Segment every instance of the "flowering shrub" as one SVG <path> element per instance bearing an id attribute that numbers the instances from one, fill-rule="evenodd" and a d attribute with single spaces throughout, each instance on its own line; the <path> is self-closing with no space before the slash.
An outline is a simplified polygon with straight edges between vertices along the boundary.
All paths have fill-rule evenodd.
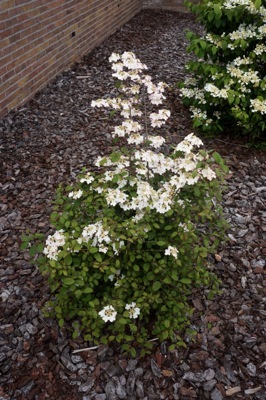
<path id="1" fill-rule="evenodd" d="M 189 106 L 192 113 L 194 126 L 208 132 L 222 131 L 229 127 L 231 131 L 239 132 L 247 135 L 252 139 L 260 137 L 265 130 L 266 100 L 266 78 L 265 74 L 266 66 L 266 10 L 261 0 L 220 0 L 212 1 L 204 0 L 197 4 L 187 3 L 190 9 L 205 26 L 206 34 L 202 37 L 190 32 L 186 35 L 190 41 L 188 52 L 194 52 L 199 59 L 188 63 L 187 68 L 192 77 L 187 79 L 180 86 L 184 104 Z"/>
<path id="2" fill-rule="evenodd" d="M 147 101 L 156 106 L 161 104 L 164 98 L 165 83 L 154 84 L 149 76 L 143 72 L 148 68 L 131 53 L 111 54 L 113 76 L 119 80 L 120 95 L 116 98 L 107 98 L 93 101 L 91 106 L 112 108 L 118 111 L 124 120 L 113 130 L 113 136 L 121 138 L 127 145 L 121 150 L 97 159 L 95 165 L 100 168 L 98 172 L 83 171 L 76 185 L 65 189 L 59 188 L 55 209 L 51 216 L 51 221 L 57 231 L 47 238 L 43 252 L 45 256 L 39 259 L 41 271 L 46 274 L 54 297 L 48 304 L 49 313 L 57 317 L 61 326 L 67 321 L 73 325 L 74 338 L 83 333 L 85 340 L 95 343 L 119 342 L 124 349 L 136 355 L 132 342 L 147 347 L 152 345 L 148 340 L 156 337 L 162 340 L 170 339 L 176 345 L 185 344 L 180 334 L 189 323 L 193 310 L 188 298 L 194 289 L 207 287 L 210 295 L 217 290 L 218 280 L 208 267 L 207 255 L 214 253 L 224 235 L 225 225 L 219 205 L 221 194 L 220 184 L 227 169 L 218 153 L 211 154 L 200 148 L 202 141 L 191 133 L 177 145 L 168 156 L 160 151 L 165 139 L 156 134 L 154 129 L 163 125 L 171 114 L 164 108 L 153 112 L 148 111 Z"/>

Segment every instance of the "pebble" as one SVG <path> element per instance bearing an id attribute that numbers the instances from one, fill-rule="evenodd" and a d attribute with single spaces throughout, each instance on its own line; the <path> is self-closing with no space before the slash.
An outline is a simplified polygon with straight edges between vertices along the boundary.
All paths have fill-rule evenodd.
<path id="1" fill-rule="evenodd" d="M 265 266 L 266 261 L 261 259 L 259 260 L 252 260 L 251 264 L 252 268 L 260 267 L 258 268 L 264 268 Z"/>
<path id="2" fill-rule="evenodd" d="M 125 388 L 122 386 L 118 377 L 113 377 L 113 381 L 115 385 L 116 389 L 116 393 L 119 398 L 119 399 L 124 400 L 122 399 L 126 399 L 127 395 Z"/>
<path id="3" fill-rule="evenodd" d="M 162 373 L 161 370 L 153 359 L 151 359 L 151 367 L 153 374 L 159 378 L 162 377 Z"/>
<path id="4" fill-rule="evenodd" d="M 217 389 L 214 389 L 211 393 L 211 399 L 214 400 L 224 400 L 224 397 L 223 397 L 221 392 Z"/>
<path id="5" fill-rule="evenodd" d="M 138 363 L 138 360 L 136 359 L 130 359 L 128 362 L 128 364 L 126 368 L 126 371 L 129 372 L 135 370 L 136 367 Z"/>
<path id="6" fill-rule="evenodd" d="M 119 398 L 116 395 L 116 390 L 115 385 L 113 381 L 109 381 L 109 383 L 108 381 L 105 387 L 105 391 L 107 399 L 108 400 L 116 400 Z"/>
<path id="7" fill-rule="evenodd" d="M 250 376 L 256 376 L 257 372 L 257 368 L 256 367 L 253 363 L 249 362 L 251 363 L 247 364 L 247 366 L 246 366 L 249 372 Z"/>
<path id="8" fill-rule="evenodd" d="M 106 400 L 107 399 L 106 394 L 96 394 L 95 396 L 95 400 Z"/>
<path id="9" fill-rule="evenodd" d="M 95 380 L 94 378 L 89 378 L 86 383 L 83 384 L 79 386 L 79 392 L 89 392 L 89 390 L 93 387 Z"/>
<path id="10" fill-rule="evenodd" d="M 212 379 L 208 381 L 203 384 L 204 391 L 208 391 L 208 392 L 212 390 L 215 386 L 217 382 L 217 380 L 213 379 Z"/>
<path id="11" fill-rule="evenodd" d="M 241 229 L 243 230 L 238 231 L 238 236 L 242 238 L 243 237 L 248 233 L 249 229 Z"/>
<path id="12" fill-rule="evenodd" d="M 215 371 L 213 369 L 209 368 L 208 370 L 204 371 L 204 379 L 207 381 L 209 381 L 213 379 L 215 375 Z"/>
<path id="13" fill-rule="evenodd" d="M 72 372 L 76 372 L 77 370 L 77 366 L 72 363 L 68 358 L 62 355 L 61 357 L 61 361 L 66 368 L 70 371 Z"/>
<path id="14" fill-rule="evenodd" d="M 34 335 L 38 333 L 39 331 L 38 327 L 35 326 L 30 323 L 27 323 L 26 326 L 26 330 L 27 330 L 29 334 Z"/>
<path id="15" fill-rule="evenodd" d="M 126 390 L 128 395 L 132 395 L 134 394 L 134 390 L 136 379 L 135 375 L 133 371 L 132 370 L 129 374 L 126 386 Z"/>

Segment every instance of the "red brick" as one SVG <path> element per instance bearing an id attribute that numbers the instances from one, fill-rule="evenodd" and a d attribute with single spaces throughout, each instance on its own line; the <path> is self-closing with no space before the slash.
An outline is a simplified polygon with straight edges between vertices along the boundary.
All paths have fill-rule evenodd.
<path id="1" fill-rule="evenodd" d="M 35 0 L 31 1 L 25 0 L 1 0 L 0 5 L 0 11 L 4 21 L 0 55 L 3 66 L 1 68 L 3 87 L 0 92 L 1 101 L 0 110 L 1 115 L 11 108 L 22 104 L 29 99 L 60 72 L 70 66 L 72 62 L 80 59 L 141 9 L 141 0 L 124 0 L 118 8 L 118 0 L 66 0 Z M 71 37 L 72 32 L 76 33 L 76 37 Z"/>

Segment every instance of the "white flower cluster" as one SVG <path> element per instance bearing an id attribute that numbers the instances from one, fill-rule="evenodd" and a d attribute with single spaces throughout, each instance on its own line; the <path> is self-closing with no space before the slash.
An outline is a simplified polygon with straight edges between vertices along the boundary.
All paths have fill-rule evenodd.
<path id="1" fill-rule="evenodd" d="M 171 209 L 178 193 L 186 185 L 192 185 L 202 178 L 206 179 L 215 178 L 215 172 L 206 174 L 196 167 L 201 158 L 193 152 L 194 148 L 203 144 L 194 134 L 190 134 L 176 147 L 175 152 L 182 151 L 183 157 L 174 159 L 166 156 L 161 152 L 144 149 L 136 150 L 134 154 L 129 156 L 122 155 L 117 162 L 108 157 L 99 157 L 96 161 L 96 166 L 104 165 L 106 167 L 111 167 L 113 171 L 107 171 L 101 180 L 102 185 L 93 189 L 104 195 L 109 206 L 120 206 L 124 211 L 133 210 L 136 214 L 132 217 L 135 222 L 142 218 L 141 213 L 148 207 L 160 213 L 165 213 Z M 162 94 L 165 86 L 162 82 L 155 86 L 148 75 L 143 76 L 142 69 L 146 69 L 132 53 L 125 53 L 121 55 L 113 54 L 109 60 L 114 62 L 113 69 L 122 73 L 126 68 L 127 77 L 132 79 L 135 85 L 137 80 L 138 96 L 129 98 L 125 104 L 131 105 L 141 100 L 141 87 L 146 88 L 150 101 L 154 104 L 161 103 L 163 98 Z M 122 124 L 114 128 L 114 136 L 126 137 L 130 144 L 140 144 L 144 141 L 144 137 L 153 148 L 157 149 L 162 146 L 165 141 L 163 137 L 150 135 L 146 133 L 142 134 L 143 126 L 139 123 L 127 117 Z M 170 117 L 170 110 L 162 109 L 149 115 L 152 127 L 159 127 Z M 156 189 L 149 183 L 149 179 L 170 172 L 170 178 Z M 109 105 L 120 106 L 124 100 L 115 101 L 111 99 L 107 100 L 98 100 L 91 105 Z M 102 186 L 114 178 L 116 176 L 117 187 L 107 188 Z M 134 188 L 136 193 L 133 197 L 129 197 L 129 187 Z M 133 177 L 130 172 L 132 168 L 137 172 Z M 124 92 L 132 95 L 131 90 Z M 119 77 L 116 72 L 114 76 Z"/>
<path id="2" fill-rule="evenodd" d="M 115 321 L 117 313 L 117 311 L 115 311 L 114 307 L 110 305 L 109 305 L 105 307 L 99 312 L 99 314 L 104 321 L 104 322 L 108 322 L 108 321 L 112 322 Z"/>
<path id="3" fill-rule="evenodd" d="M 258 14 L 260 15 L 262 11 L 261 8 L 265 8 L 264 7 L 260 7 L 258 10 L 255 6 L 254 1 L 250 0 L 227 0 L 223 2 L 222 7 L 225 9 L 232 9 L 240 6 L 244 6 L 247 11 L 251 14 L 254 15 Z"/>
<path id="4" fill-rule="evenodd" d="M 170 111 L 165 109 L 160 109 L 158 113 L 152 113 L 150 114 L 151 126 L 154 127 L 161 127 L 170 116 Z"/>
<path id="5" fill-rule="evenodd" d="M 221 48 L 222 46 L 222 42 L 220 38 L 220 36 L 215 36 L 214 34 L 208 33 L 208 35 L 207 33 L 203 39 L 207 40 L 208 42 L 213 44 L 216 45 L 216 46 Z"/>
<path id="6" fill-rule="evenodd" d="M 121 271 L 120 269 L 116 271 L 115 274 L 112 274 L 108 276 L 108 278 L 111 282 L 115 281 L 114 284 L 115 287 L 120 287 L 120 283 L 119 281 L 123 280 L 125 276 L 126 275 L 121 275 Z M 124 245 L 124 242 L 123 243 Z"/>
<path id="7" fill-rule="evenodd" d="M 246 57 L 244 54 L 243 58 L 239 57 L 235 58 L 232 62 L 227 65 L 229 66 L 233 66 L 248 65 L 253 63 L 253 61 L 250 57 Z"/>
<path id="8" fill-rule="evenodd" d="M 183 156 L 175 159 L 166 156 L 161 152 L 156 153 L 150 150 L 136 150 L 134 154 L 134 161 L 136 169 L 136 175 L 129 180 L 130 174 L 129 172 L 130 158 L 125 156 L 117 162 L 112 163 L 109 157 L 98 158 L 97 165 L 104 161 L 106 166 L 111 166 L 115 167 L 115 171 L 108 171 L 102 179 L 102 183 L 108 182 L 113 177 L 117 174 L 123 172 L 123 176 L 117 179 L 118 188 L 100 188 L 100 192 L 103 193 L 109 206 L 115 206 L 119 205 L 124 211 L 133 210 L 138 213 L 145 210 L 146 206 L 160 213 L 165 213 L 170 210 L 174 202 L 179 191 L 186 185 L 191 185 L 197 182 L 201 177 L 206 178 L 202 169 L 197 169 L 198 162 L 201 161 L 201 156 L 193 152 L 194 148 L 202 145 L 202 141 L 193 134 L 189 134 L 185 139 L 176 146 L 175 152 L 182 152 Z M 164 182 L 157 190 L 148 182 L 147 177 L 151 178 L 157 175 L 163 175 L 168 172 L 171 174 L 169 181 Z M 128 185 L 134 188 L 136 193 L 134 197 L 130 198 L 128 194 Z M 213 179 L 216 175 L 213 171 Z M 99 187 L 93 190 L 99 191 Z"/>
<path id="9" fill-rule="evenodd" d="M 92 240 L 92 246 L 94 247 L 98 246 L 99 252 L 107 253 L 108 249 L 107 245 L 111 242 L 111 239 L 109 235 L 109 231 L 106 229 L 104 229 L 102 221 L 98 221 L 98 222 L 89 225 L 83 228 L 82 234 L 80 238 L 77 239 L 77 242 L 80 244 L 89 242 L 89 240 Z"/>
<path id="10" fill-rule="evenodd" d="M 260 82 L 260 79 L 258 75 L 260 73 L 251 69 L 247 71 L 245 71 L 240 68 L 235 67 L 234 65 L 228 64 L 226 67 L 227 71 L 232 77 L 237 78 L 239 83 L 244 85 L 248 85 L 251 83 L 253 87 L 258 87 Z"/>
<path id="11" fill-rule="evenodd" d="M 227 99 L 228 95 L 227 90 L 225 89 L 220 89 L 218 88 L 214 85 L 210 83 L 206 83 L 208 84 L 205 84 L 204 89 L 205 91 L 210 93 L 213 97 L 217 97 L 225 99 Z"/>
<path id="12" fill-rule="evenodd" d="M 201 104 L 206 104 L 206 102 L 204 90 L 200 89 L 196 87 L 197 83 L 197 81 L 195 80 L 193 81 L 188 81 L 186 84 L 196 86 L 193 88 L 189 88 L 185 87 L 180 89 L 181 94 L 179 95 L 182 97 L 193 98 L 197 100 Z"/>
<path id="13" fill-rule="evenodd" d="M 244 40 L 253 39 L 260 40 L 264 40 L 264 39 L 266 35 L 266 18 L 264 15 L 263 17 L 264 21 L 264 25 L 258 26 L 254 24 L 247 25 L 244 23 L 240 25 L 239 25 L 238 29 L 230 33 L 229 32 L 228 38 L 233 42 L 228 44 L 228 48 L 232 50 L 233 50 L 241 46 L 241 39 Z M 264 9 L 263 7 L 264 11 L 266 11 L 265 7 Z"/>
<path id="14" fill-rule="evenodd" d="M 204 120 L 204 123 L 207 127 L 213 120 L 210 118 L 208 118 L 207 113 L 205 110 L 200 110 L 202 109 L 193 106 L 189 106 L 191 107 L 189 108 L 192 114 L 191 118 L 195 119 L 199 119 Z"/>
<path id="15" fill-rule="evenodd" d="M 116 318 L 117 312 L 113 306 L 111 305 L 107 305 L 109 306 L 105 306 L 99 313 L 99 314 L 104 321 L 105 322 L 111 321 L 109 322 L 114 322 Z M 130 303 L 132 304 L 126 304 L 125 308 L 128 312 L 129 310 L 129 317 L 135 319 L 140 315 L 140 308 L 138 307 L 136 307 L 136 303 L 134 302 Z"/>
<path id="16" fill-rule="evenodd" d="M 251 108 L 252 112 L 258 112 L 262 114 L 266 114 L 266 100 L 254 99 L 250 101 L 251 105 Z"/>
<path id="17" fill-rule="evenodd" d="M 253 3 L 252 2 L 251 0 L 225 0 L 223 3 L 223 8 L 227 9 L 231 9 L 236 7 L 239 6 L 249 6 Z"/>
<path id="18" fill-rule="evenodd" d="M 77 190 L 79 191 L 74 191 L 69 193 L 69 197 L 74 199 L 78 199 L 82 197 L 83 193 L 83 191 L 81 190 Z"/>
<path id="19" fill-rule="evenodd" d="M 53 235 L 49 235 L 46 241 L 46 245 L 43 251 L 43 252 L 47 257 L 48 258 L 52 260 L 57 260 L 58 258 L 59 248 L 64 246 L 65 242 L 66 244 L 66 239 L 64 234 L 64 230 L 60 229 L 62 230 L 56 231 Z"/>
<path id="20" fill-rule="evenodd" d="M 112 137 L 126 137 L 129 144 L 139 145 L 145 140 L 149 140 L 152 147 L 157 148 L 162 144 L 162 139 L 158 140 L 158 136 L 154 139 L 153 135 L 150 135 L 146 132 L 145 136 L 139 133 L 143 128 L 141 124 L 131 118 L 140 117 L 144 114 L 139 110 L 139 106 L 142 96 L 141 89 L 145 88 L 148 98 L 153 105 L 160 105 L 165 97 L 163 94 L 166 86 L 162 81 L 156 85 L 152 83 L 151 76 L 143 74 L 143 70 L 147 69 L 146 65 L 140 62 L 132 52 L 125 52 L 121 55 L 113 53 L 109 59 L 112 64 L 112 69 L 115 71 L 112 75 L 122 81 L 127 81 L 127 86 L 122 86 L 121 90 L 132 97 L 126 100 L 118 98 L 99 99 L 91 102 L 91 107 L 111 107 L 120 111 L 121 116 L 126 119 L 120 126 L 115 127 Z M 151 113 L 149 117 L 151 125 L 153 128 L 162 126 L 170 116 L 170 110 L 161 109 L 156 113 Z"/>
<path id="21" fill-rule="evenodd" d="M 171 255 L 176 259 L 177 259 L 179 251 L 178 251 L 176 247 L 171 246 L 167 246 L 169 247 L 165 250 L 165 255 Z"/>
<path id="22" fill-rule="evenodd" d="M 256 55 L 260 55 L 266 52 L 266 45 L 264 44 L 257 44 L 254 50 L 253 50 Z"/>
<path id="23" fill-rule="evenodd" d="M 92 176 L 90 172 L 88 172 L 83 176 L 84 177 L 80 179 L 81 184 L 82 183 L 86 182 L 88 184 L 92 183 L 94 181 L 94 177 Z"/>

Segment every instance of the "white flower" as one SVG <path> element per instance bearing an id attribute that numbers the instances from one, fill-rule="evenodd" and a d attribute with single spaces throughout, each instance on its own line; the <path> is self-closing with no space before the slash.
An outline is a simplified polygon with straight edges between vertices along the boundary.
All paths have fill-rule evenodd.
<path id="1" fill-rule="evenodd" d="M 43 251 L 43 252 L 47 257 L 48 258 L 52 260 L 57 260 L 59 251 L 59 247 L 63 247 L 65 243 L 65 239 L 64 230 L 60 229 L 62 230 L 56 231 L 53 235 L 49 235 L 46 241 L 46 246 Z"/>
<path id="2" fill-rule="evenodd" d="M 136 303 L 134 302 L 130 303 L 132 304 L 126 304 L 125 309 L 129 311 L 129 317 L 132 318 L 136 319 L 139 316 L 140 312 L 140 308 L 136 307 Z"/>
<path id="3" fill-rule="evenodd" d="M 151 146 L 155 148 L 158 148 L 162 146 L 165 141 L 165 139 L 163 137 L 159 136 L 149 136 L 148 139 L 151 143 Z"/>
<path id="4" fill-rule="evenodd" d="M 115 311 L 114 307 L 110 305 L 109 305 L 105 307 L 99 312 L 99 314 L 104 321 L 104 322 L 108 322 L 108 321 L 112 322 L 115 321 L 117 313 L 117 311 Z"/>
<path id="5" fill-rule="evenodd" d="M 109 105 L 108 101 L 104 99 L 100 99 L 96 100 L 94 102 L 94 99 L 91 103 L 91 107 L 108 107 Z"/>
<path id="6" fill-rule="evenodd" d="M 201 173 L 203 177 L 204 177 L 211 181 L 211 180 L 216 178 L 216 173 L 209 167 L 205 167 L 207 168 L 202 169 Z"/>
<path id="7" fill-rule="evenodd" d="M 69 193 L 69 197 L 74 199 L 78 199 L 82 197 L 83 193 L 83 191 L 81 190 L 77 190 L 79 191 L 74 191 Z"/>
<path id="8" fill-rule="evenodd" d="M 266 114 L 266 100 L 261 100 L 257 98 L 255 99 L 251 99 L 250 102 L 252 107 L 251 111 L 254 112 L 258 112 L 262 114 Z"/>
<path id="9" fill-rule="evenodd" d="M 143 135 L 137 134 L 139 133 L 134 133 L 129 136 L 129 138 L 127 138 L 127 142 L 130 144 L 137 144 L 135 145 L 141 144 L 144 140 L 144 139 Z"/>
<path id="10" fill-rule="evenodd" d="M 116 61 L 120 60 L 120 55 L 116 53 L 112 53 L 110 57 L 109 58 L 109 62 L 118 62 Z"/>
<path id="11" fill-rule="evenodd" d="M 170 111 L 165 109 L 162 109 L 157 112 L 159 113 L 151 113 L 150 116 L 151 123 L 152 127 L 161 127 L 170 116 Z"/>
<path id="12" fill-rule="evenodd" d="M 214 85 L 209 83 L 207 83 L 204 87 L 205 90 L 210 93 L 214 97 L 218 97 L 226 99 L 228 97 L 226 89 L 221 89 L 221 90 Z"/>
<path id="13" fill-rule="evenodd" d="M 176 260 L 179 252 L 176 248 L 172 246 L 168 246 L 168 247 L 165 251 L 165 255 L 172 255 Z"/>
<path id="14" fill-rule="evenodd" d="M 142 127 L 138 122 L 128 119 L 122 123 L 122 125 L 127 133 L 133 132 L 137 132 L 141 130 L 142 128 Z"/>
<path id="15" fill-rule="evenodd" d="M 109 248 L 105 246 L 101 244 L 100 243 L 98 250 L 99 248 L 99 252 L 106 253 L 107 253 L 108 249 Z"/>
<path id="16" fill-rule="evenodd" d="M 86 182 L 88 184 L 92 183 L 94 181 L 94 177 L 88 172 L 84 177 L 80 179 L 81 184 L 82 183 Z"/>
<path id="17" fill-rule="evenodd" d="M 118 204 L 122 204 L 126 202 L 128 195 L 122 192 L 121 190 L 117 189 L 113 189 L 109 188 L 106 192 L 106 200 L 109 205 L 114 206 Z"/>

